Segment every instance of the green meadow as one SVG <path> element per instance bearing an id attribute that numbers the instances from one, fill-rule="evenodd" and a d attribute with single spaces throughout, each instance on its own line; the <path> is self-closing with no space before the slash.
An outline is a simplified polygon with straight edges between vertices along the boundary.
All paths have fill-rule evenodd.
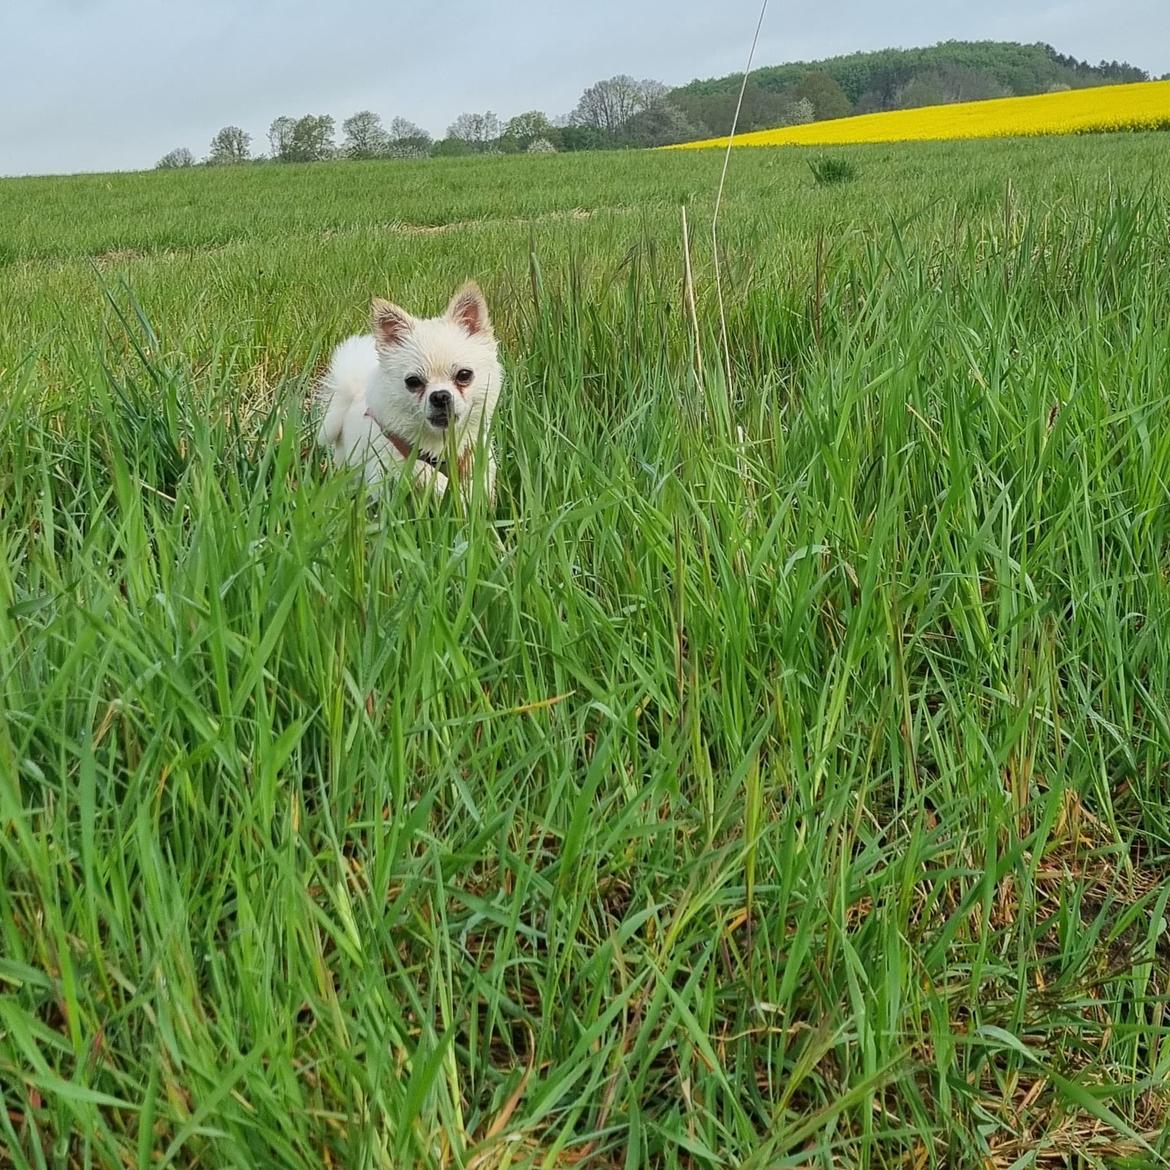
<path id="1" fill-rule="evenodd" d="M 710 232 L 723 155 L 671 152 L 252 167 L 0 181 L 0 1165 L 18 1170 L 389 1170 L 393 1168 L 1156 1168 L 1170 1153 L 1170 197 L 1164 135 L 1049 140 L 848 148 L 842 183 L 818 184 L 803 150 L 744 150 L 733 155 L 719 218 L 718 281 Z M 434 314 L 466 276 L 485 287 L 509 375 L 495 430 L 500 458 L 498 503 L 421 500 L 392 485 L 375 507 L 314 451 L 307 397 L 332 344 L 364 327 L 373 294 Z"/>

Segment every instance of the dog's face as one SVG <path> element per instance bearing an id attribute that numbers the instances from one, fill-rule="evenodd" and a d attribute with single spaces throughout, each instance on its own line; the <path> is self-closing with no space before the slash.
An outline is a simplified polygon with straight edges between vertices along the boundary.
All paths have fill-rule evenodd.
<path id="1" fill-rule="evenodd" d="M 483 295 L 473 282 L 456 292 L 442 317 L 418 319 L 391 303 L 375 299 L 372 308 L 373 330 L 381 374 L 367 399 L 370 413 L 378 423 L 429 449 L 441 449 L 452 434 L 458 443 L 491 412 L 500 389 L 501 373 L 497 356 L 497 345 Z"/>

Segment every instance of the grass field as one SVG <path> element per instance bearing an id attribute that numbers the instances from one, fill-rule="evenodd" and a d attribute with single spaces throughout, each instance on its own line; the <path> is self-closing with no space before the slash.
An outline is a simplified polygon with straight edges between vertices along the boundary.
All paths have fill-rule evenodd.
<path id="1" fill-rule="evenodd" d="M 702 1167 L 1152 1167 L 1167 1163 L 1170 1092 L 1170 704 L 1170 191 L 1163 136 L 851 148 L 857 182 L 818 188 L 800 149 L 735 155 L 721 225 L 729 368 L 722 358 L 708 230 L 722 158 L 713 152 L 244 169 L 0 182 L 0 1163 L 31 1168 Z M 312 372 L 378 293 L 432 312 L 470 274 L 486 287 L 511 374 L 499 418 L 500 498 L 494 514 L 392 495 L 374 512 L 312 452 L 302 406 Z M 697 335 L 684 296 L 680 206 L 691 220 Z"/>

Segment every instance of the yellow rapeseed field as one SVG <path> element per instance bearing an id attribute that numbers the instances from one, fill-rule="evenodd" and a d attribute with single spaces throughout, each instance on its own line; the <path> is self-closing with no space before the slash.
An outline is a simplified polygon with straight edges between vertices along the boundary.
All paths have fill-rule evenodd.
<path id="1" fill-rule="evenodd" d="M 736 146 L 823 145 L 1020 136 L 1170 128 L 1170 81 L 1156 81 L 877 113 L 743 134 L 735 138 Z M 727 137 L 687 143 L 670 149 L 726 147 Z"/>

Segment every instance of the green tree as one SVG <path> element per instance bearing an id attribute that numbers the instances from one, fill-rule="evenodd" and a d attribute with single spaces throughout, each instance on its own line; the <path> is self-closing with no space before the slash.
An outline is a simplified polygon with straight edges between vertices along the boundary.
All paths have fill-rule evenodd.
<path id="1" fill-rule="evenodd" d="M 938 82 L 947 102 L 964 102 L 988 100 L 1009 96 L 1010 92 L 993 74 L 987 71 L 963 66 L 942 66 L 937 71 Z"/>
<path id="2" fill-rule="evenodd" d="M 336 151 L 333 141 L 335 122 L 330 115 L 305 115 L 295 121 L 284 157 L 289 162 L 308 162 L 321 161 L 334 157 Z"/>
<path id="3" fill-rule="evenodd" d="M 434 142 L 430 152 L 433 157 L 459 157 L 468 156 L 474 153 L 472 145 L 465 139 L 457 137 L 448 137 Z"/>
<path id="4" fill-rule="evenodd" d="M 366 110 L 352 115 L 343 122 L 342 129 L 346 136 L 342 150 L 347 157 L 355 159 L 365 159 L 381 157 L 386 154 L 389 146 L 389 138 L 379 115 L 372 111 Z"/>
<path id="5" fill-rule="evenodd" d="M 639 81 L 624 73 L 596 83 L 583 93 L 571 118 L 575 125 L 595 129 L 613 138 L 635 114 L 662 98 L 667 91 L 661 82 L 650 80 Z"/>
<path id="6" fill-rule="evenodd" d="M 422 128 L 404 118 L 398 117 L 391 120 L 388 133 L 389 141 L 387 153 L 389 157 L 404 159 L 425 157 L 432 151 L 433 141 L 430 135 Z"/>
<path id="7" fill-rule="evenodd" d="M 917 108 L 944 104 L 947 99 L 941 82 L 937 74 L 926 73 L 916 76 L 899 88 L 893 99 L 894 108 L 901 109 Z"/>
<path id="8" fill-rule="evenodd" d="M 604 149 L 613 145 L 613 139 L 603 131 L 595 127 L 587 126 L 571 125 L 559 128 L 559 136 L 562 150 L 569 152 Z"/>
<path id="9" fill-rule="evenodd" d="M 195 162 L 194 156 L 190 150 L 184 147 L 170 151 L 156 163 L 156 169 L 180 169 L 194 166 Z"/>
<path id="10" fill-rule="evenodd" d="M 652 147 L 693 141 L 704 136 L 704 131 L 693 123 L 677 106 L 666 100 L 660 100 L 636 114 L 626 124 L 621 135 L 623 143 L 637 147 Z"/>
<path id="11" fill-rule="evenodd" d="M 503 128 L 498 116 L 491 110 L 483 113 L 463 113 L 449 126 L 447 134 L 448 139 L 460 140 L 467 143 L 472 152 L 481 153 L 486 151 L 500 139 Z"/>
<path id="12" fill-rule="evenodd" d="M 812 101 L 806 97 L 802 97 L 793 102 L 787 112 L 786 122 L 790 125 L 802 125 L 811 123 L 816 120 L 816 113 Z"/>
<path id="13" fill-rule="evenodd" d="M 542 138 L 548 140 L 555 136 L 555 131 L 546 115 L 540 111 L 533 110 L 518 115 L 509 120 L 504 129 L 500 144 L 505 150 L 524 151 L 536 140 Z"/>
<path id="14" fill-rule="evenodd" d="M 807 73 L 792 91 L 795 99 L 809 101 L 813 107 L 815 120 L 826 120 L 848 116 L 853 110 L 853 104 L 839 83 L 827 73 L 821 70 L 814 70 Z"/>
<path id="15" fill-rule="evenodd" d="M 268 138 L 272 158 L 286 162 L 297 120 L 285 114 L 276 118 L 269 127 Z"/>
<path id="16" fill-rule="evenodd" d="M 243 163 L 249 161 L 251 137 L 243 130 L 236 126 L 226 126 L 221 129 L 212 140 L 207 161 L 208 165 L 230 165 Z"/>
<path id="17" fill-rule="evenodd" d="M 688 88 L 672 91 L 669 101 L 684 114 L 690 122 L 711 136 L 726 135 L 731 129 L 739 99 L 739 88 L 709 93 L 697 93 Z M 767 89 L 754 78 L 750 78 L 743 92 L 743 100 L 738 123 L 739 132 L 772 128 L 784 123 L 793 98 L 787 89 Z"/>

